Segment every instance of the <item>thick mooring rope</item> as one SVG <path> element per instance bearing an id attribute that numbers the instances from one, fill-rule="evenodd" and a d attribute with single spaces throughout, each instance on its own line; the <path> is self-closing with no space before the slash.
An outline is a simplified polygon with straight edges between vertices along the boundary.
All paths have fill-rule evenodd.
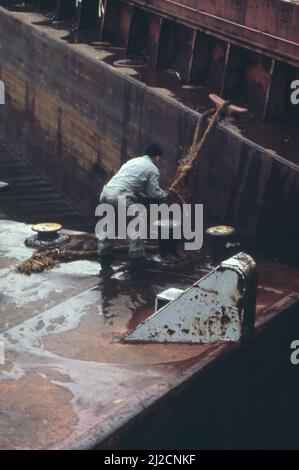
<path id="1" fill-rule="evenodd" d="M 29 275 L 32 273 L 38 273 L 43 271 L 48 268 L 52 268 L 59 265 L 61 261 L 65 262 L 74 261 L 78 259 L 87 259 L 96 258 L 98 255 L 98 250 L 84 250 L 76 251 L 56 248 L 56 249 L 38 251 L 33 254 L 31 258 L 19 264 L 16 268 L 18 272 Z"/>
<path id="2" fill-rule="evenodd" d="M 173 182 L 167 191 L 174 193 L 179 199 L 182 203 L 186 203 L 185 197 L 182 193 L 182 191 L 177 188 L 180 183 L 182 183 L 189 171 L 193 169 L 196 160 L 197 160 L 200 153 L 207 138 L 218 122 L 221 114 L 225 107 L 229 105 L 229 101 L 225 101 L 225 102 L 215 109 L 215 107 L 207 111 L 201 115 L 196 127 L 194 135 L 192 144 L 190 148 L 188 156 L 186 161 L 181 164 L 178 169 Z M 200 136 L 205 120 L 214 113 L 210 122 L 207 128 L 202 137 Z"/>
<path id="3" fill-rule="evenodd" d="M 59 265 L 62 262 L 68 262 L 85 259 L 90 260 L 99 258 L 98 250 L 81 250 L 77 251 L 73 250 L 54 248 L 56 249 L 45 250 L 41 250 L 34 253 L 32 257 L 17 265 L 16 270 L 23 274 L 30 275 L 34 273 L 39 273 L 49 268 L 49 269 Z M 129 247 L 126 245 L 121 246 L 117 246 L 113 248 L 113 253 L 118 253 L 127 252 Z M 145 250 L 149 252 L 156 252 L 159 247 L 152 245 L 145 245 Z"/>

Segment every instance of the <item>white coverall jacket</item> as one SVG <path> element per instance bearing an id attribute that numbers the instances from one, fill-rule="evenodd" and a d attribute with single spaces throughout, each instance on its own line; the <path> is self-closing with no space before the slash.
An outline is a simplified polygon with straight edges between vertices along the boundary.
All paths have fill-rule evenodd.
<path id="1" fill-rule="evenodd" d="M 160 203 L 167 198 L 167 192 L 161 189 L 159 183 L 160 174 L 159 170 L 150 157 L 146 155 L 134 158 L 123 164 L 120 169 L 104 187 L 100 197 L 100 202 L 112 204 L 116 210 L 119 197 L 126 197 L 127 206 L 134 203 L 138 202 L 140 193 L 147 192 L 148 196 Z M 143 241 L 139 238 L 134 240 L 130 240 L 130 256 L 138 256 L 143 254 Z M 99 253 L 104 254 L 111 249 L 110 239 L 106 238 L 100 241 L 99 246 Z"/>

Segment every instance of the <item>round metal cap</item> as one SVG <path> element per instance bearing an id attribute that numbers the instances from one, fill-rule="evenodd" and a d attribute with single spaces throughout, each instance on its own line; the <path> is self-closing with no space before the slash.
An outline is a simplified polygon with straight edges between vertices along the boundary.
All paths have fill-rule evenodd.
<path id="1" fill-rule="evenodd" d="M 236 233 L 236 229 L 234 227 L 230 226 L 222 225 L 218 225 L 220 226 L 214 226 L 207 229 L 206 232 L 208 235 L 218 237 L 226 237 L 234 235 Z"/>
<path id="2" fill-rule="evenodd" d="M 38 233 L 47 234 L 51 234 L 51 233 L 60 231 L 62 229 L 62 225 L 61 225 L 57 223 L 46 222 L 44 223 L 40 223 L 32 226 L 32 230 Z"/>

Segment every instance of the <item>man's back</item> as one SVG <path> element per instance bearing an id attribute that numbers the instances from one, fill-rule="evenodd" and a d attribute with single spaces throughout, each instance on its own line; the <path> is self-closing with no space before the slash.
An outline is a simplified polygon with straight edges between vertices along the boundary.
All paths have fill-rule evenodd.
<path id="1" fill-rule="evenodd" d="M 150 196 L 159 199 L 165 198 L 168 195 L 160 189 L 159 182 L 159 178 L 160 174 L 158 169 L 149 156 L 145 155 L 145 156 L 134 158 L 123 164 L 119 171 L 114 175 L 104 188 L 104 194 L 107 196 L 112 196 L 125 195 L 134 197 L 146 190 Z"/>
<path id="2" fill-rule="evenodd" d="M 100 203 L 109 204 L 118 211 L 120 201 L 125 201 L 126 207 L 130 207 L 131 205 L 142 201 L 141 194 L 145 190 L 152 199 L 161 202 L 167 199 L 167 193 L 160 188 L 159 179 L 160 173 L 155 163 L 158 164 L 162 155 L 162 148 L 157 144 L 150 144 L 145 151 L 146 155 L 134 158 L 125 163 L 111 180 L 105 186 L 100 197 Z M 130 257 L 134 259 L 144 259 L 145 255 L 143 241 L 139 234 L 137 236 L 130 238 L 129 251 Z M 99 252 L 101 257 L 110 256 L 112 252 L 111 242 L 109 239 L 108 222 L 102 228 L 99 245 Z"/>

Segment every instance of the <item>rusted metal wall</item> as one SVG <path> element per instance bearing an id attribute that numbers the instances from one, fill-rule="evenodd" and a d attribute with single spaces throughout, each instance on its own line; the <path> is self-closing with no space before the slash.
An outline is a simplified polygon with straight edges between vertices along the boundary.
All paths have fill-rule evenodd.
<path id="1" fill-rule="evenodd" d="M 265 44 L 261 41 L 256 44 L 243 38 L 243 16 L 232 23 L 226 18 L 230 13 L 220 12 L 218 17 L 205 12 L 204 23 L 187 23 L 183 11 L 191 12 L 180 3 L 161 2 L 161 10 L 154 10 L 155 2 L 150 3 L 138 2 L 133 6 L 128 2 L 120 0 L 106 0 L 100 35 L 102 40 L 111 42 L 124 48 L 127 57 L 138 55 L 142 57 L 146 56 L 153 66 L 160 70 L 175 70 L 181 82 L 208 85 L 212 91 L 227 99 L 241 100 L 242 105 L 259 114 L 265 119 L 271 119 L 289 113 L 289 105 L 290 83 L 299 76 L 299 46 L 295 34 L 292 40 L 287 40 L 282 36 L 275 36 L 280 48 L 287 41 L 295 47 L 291 61 L 289 56 L 280 56 L 277 48 L 273 43 Z M 212 17 L 238 28 L 238 33 L 233 37 L 215 30 L 210 28 L 207 19 Z M 205 2 L 195 5 L 192 18 L 196 18 L 196 12 L 202 12 Z M 299 8 L 297 8 L 291 21 L 299 25 Z M 267 40 L 275 37 L 269 33 L 272 25 L 265 26 Z M 165 15 L 165 8 L 172 5 L 174 15 Z M 262 34 L 261 30 L 250 28 L 257 34 Z M 283 22 L 280 12 L 276 15 Z M 238 2 L 239 6 L 244 5 L 245 12 L 245 4 Z M 179 9 L 184 8 L 180 16 Z"/>
<path id="2" fill-rule="evenodd" d="M 270 152 L 244 139 L 234 136 L 227 130 L 218 128 L 215 135 L 210 138 L 203 154 L 202 164 L 198 169 L 198 178 L 194 185 L 195 199 L 205 201 L 206 217 L 210 210 L 213 221 L 231 222 L 240 228 L 247 237 L 261 241 L 264 249 L 273 248 L 277 254 L 289 251 L 291 261 L 299 260 L 298 238 L 299 234 L 298 213 L 299 187 L 299 175 L 298 168 L 285 164 L 284 160 L 273 156 Z"/>
<path id="3" fill-rule="evenodd" d="M 101 188 L 110 171 L 116 171 L 127 158 L 141 153 L 146 145 L 153 140 L 159 142 L 165 150 L 162 171 L 163 184 L 169 183 L 176 169 L 177 160 L 186 153 L 191 142 L 198 114 L 140 83 L 116 71 L 96 58 L 93 50 L 87 46 L 74 46 L 60 40 L 58 33 L 32 24 L 21 15 L 9 13 L 0 8 L 0 30 L 1 44 L 0 77 L 6 84 L 6 105 L 0 108 L 1 134 L 23 153 L 86 212 L 93 214 Z M 297 167 L 283 160 L 226 128 L 220 126 L 208 142 L 202 155 L 194 185 L 194 201 L 205 203 L 205 214 L 214 222 L 229 222 L 237 225 L 245 236 L 253 239 L 257 236 L 263 240 L 274 240 L 284 249 L 281 240 L 296 248 L 299 231 L 297 204 L 299 193 L 299 172 Z"/>
<path id="4" fill-rule="evenodd" d="M 168 0 L 129 0 L 129 3 L 136 4 L 153 11 L 158 12 L 173 18 L 177 18 L 182 22 L 194 27 L 200 27 L 214 32 L 222 37 L 238 44 L 244 44 L 262 51 L 267 51 L 278 58 L 282 58 L 286 61 L 298 64 L 299 34 L 299 3 L 282 0 L 194 0 L 182 0 L 178 1 Z"/>

